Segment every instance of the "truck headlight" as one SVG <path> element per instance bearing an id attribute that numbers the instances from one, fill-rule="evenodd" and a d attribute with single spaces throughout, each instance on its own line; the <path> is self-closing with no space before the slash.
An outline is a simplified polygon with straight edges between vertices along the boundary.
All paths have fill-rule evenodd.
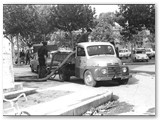
<path id="1" fill-rule="evenodd" d="M 106 74 L 107 72 L 107 70 L 105 69 L 103 69 L 101 70 L 102 74 Z"/>
<path id="2" fill-rule="evenodd" d="M 123 73 L 127 72 L 127 68 L 125 67 L 123 67 L 122 70 L 122 72 L 125 72 Z"/>

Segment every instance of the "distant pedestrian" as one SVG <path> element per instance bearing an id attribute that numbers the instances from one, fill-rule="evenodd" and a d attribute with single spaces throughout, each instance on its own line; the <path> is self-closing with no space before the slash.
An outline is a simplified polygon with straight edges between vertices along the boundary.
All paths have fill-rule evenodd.
<path id="1" fill-rule="evenodd" d="M 30 52 L 31 51 L 27 50 L 26 57 L 26 65 L 29 64 L 30 64 L 30 59 L 31 57 Z"/>
<path id="2" fill-rule="evenodd" d="M 23 49 L 20 53 L 20 65 L 23 61 L 23 65 L 25 62 L 25 53 Z"/>
<path id="3" fill-rule="evenodd" d="M 39 68 L 39 78 L 44 78 L 46 74 L 46 61 L 48 60 L 46 60 L 48 56 L 47 43 L 48 42 L 42 42 L 43 46 L 41 46 L 38 50 L 38 54 Z"/>

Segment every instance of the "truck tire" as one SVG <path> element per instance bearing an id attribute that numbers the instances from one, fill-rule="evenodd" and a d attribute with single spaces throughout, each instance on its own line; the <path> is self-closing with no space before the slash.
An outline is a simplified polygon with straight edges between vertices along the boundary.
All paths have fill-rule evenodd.
<path id="1" fill-rule="evenodd" d="M 97 83 L 94 79 L 92 75 L 91 71 L 87 70 L 84 74 L 84 83 L 88 86 L 90 86 L 95 87 Z"/>
<path id="2" fill-rule="evenodd" d="M 64 72 L 60 72 L 59 75 L 59 79 L 62 81 L 70 81 L 70 76 Z"/>
<path id="3" fill-rule="evenodd" d="M 36 72 L 37 73 L 39 74 L 40 68 L 38 64 Z"/>
<path id="4" fill-rule="evenodd" d="M 31 72 L 34 72 L 33 66 L 31 65 L 30 64 Z"/>

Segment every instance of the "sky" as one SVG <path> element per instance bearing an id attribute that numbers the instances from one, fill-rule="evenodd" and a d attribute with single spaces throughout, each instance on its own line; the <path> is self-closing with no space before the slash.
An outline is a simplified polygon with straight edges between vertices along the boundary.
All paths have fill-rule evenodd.
<path id="1" fill-rule="evenodd" d="M 107 5 L 102 4 L 100 5 L 91 5 L 91 7 L 96 9 L 96 15 L 99 15 L 101 13 L 111 12 L 115 12 L 117 10 L 118 12 L 118 5 L 109 5 L 105 4 Z"/>

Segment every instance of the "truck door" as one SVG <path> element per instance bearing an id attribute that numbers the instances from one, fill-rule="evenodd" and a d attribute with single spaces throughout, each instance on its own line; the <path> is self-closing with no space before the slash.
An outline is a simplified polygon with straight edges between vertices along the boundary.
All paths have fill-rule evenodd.
<path id="1" fill-rule="evenodd" d="M 83 78 L 83 71 L 85 70 L 86 62 L 86 56 L 85 51 L 83 47 L 79 47 L 79 45 L 76 50 L 77 50 L 76 55 L 76 59 L 75 72 L 75 76 L 81 78 Z"/>

